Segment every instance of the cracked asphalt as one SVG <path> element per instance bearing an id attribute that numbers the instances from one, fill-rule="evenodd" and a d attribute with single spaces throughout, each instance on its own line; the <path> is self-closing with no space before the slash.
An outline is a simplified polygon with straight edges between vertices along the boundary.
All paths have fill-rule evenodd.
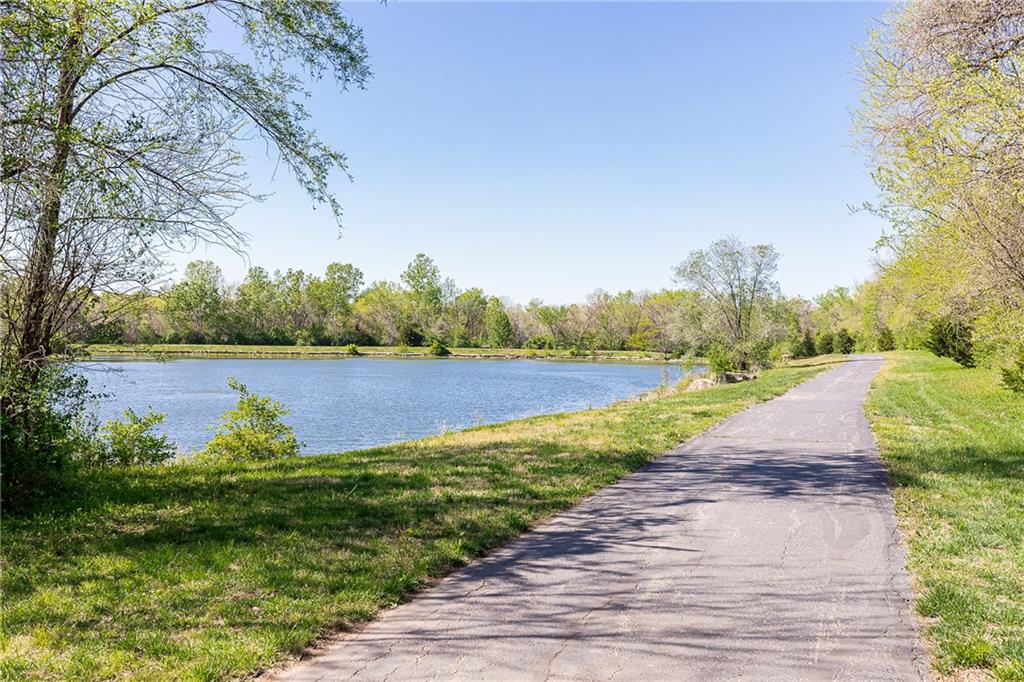
<path id="1" fill-rule="evenodd" d="M 368 680 L 637 680 L 786 679 L 906 680 L 927 678 L 928 669 L 910 606 L 910 588 L 886 477 L 862 405 L 880 358 L 860 357 L 822 374 L 778 398 L 741 412 L 534 530 L 449 577 L 356 632 L 340 636 L 317 652 L 272 677 L 287 681 Z"/>

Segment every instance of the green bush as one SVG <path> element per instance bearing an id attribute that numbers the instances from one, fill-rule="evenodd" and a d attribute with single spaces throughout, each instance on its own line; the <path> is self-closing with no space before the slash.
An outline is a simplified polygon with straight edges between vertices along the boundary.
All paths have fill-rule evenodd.
<path id="1" fill-rule="evenodd" d="M 878 350 L 883 352 L 895 350 L 896 345 L 894 336 L 891 330 L 887 325 L 880 330 L 877 342 Z"/>
<path id="2" fill-rule="evenodd" d="M 353 343 L 348 343 L 344 348 L 344 350 L 348 355 L 357 356 L 362 355 L 357 345 Z"/>
<path id="3" fill-rule="evenodd" d="M 429 350 L 429 354 L 438 357 L 444 357 L 451 354 L 450 350 L 443 345 L 440 340 L 435 339 L 431 344 Z"/>
<path id="4" fill-rule="evenodd" d="M 298 455 L 301 444 L 297 440 L 293 429 L 282 420 L 291 412 L 279 402 L 268 397 L 251 394 L 245 386 L 230 376 L 227 385 L 239 393 L 237 406 L 223 415 L 214 436 L 201 453 L 201 458 L 213 460 L 249 460 L 270 459 Z"/>
<path id="5" fill-rule="evenodd" d="M 842 354 L 850 354 L 854 349 L 856 341 L 846 328 L 841 328 L 833 335 L 833 351 Z"/>
<path id="6" fill-rule="evenodd" d="M 554 340 L 550 337 L 540 335 L 542 336 L 533 336 L 527 339 L 523 344 L 523 348 L 531 349 L 546 350 L 553 349 L 555 345 Z"/>
<path id="7" fill-rule="evenodd" d="M 1021 354 L 1018 360 L 1012 366 L 1002 369 L 1002 385 L 1006 388 L 1016 393 L 1024 394 L 1024 354 Z"/>
<path id="8" fill-rule="evenodd" d="M 797 358 L 811 357 L 815 355 L 814 338 L 809 330 L 806 330 L 801 333 L 791 338 L 789 344 L 789 352 L 792 357 Z"/>
<path id="9" fill-rule="evenodd" d="M 124 412 L 124 421 L 110 420 L 101 427 L 97 441 L 84 458 L 95 465 L 110 465 L 123 466 L 157 464 L 162 463 L 174 457 L 176 451 L 174 446 L 166 436 L 153 433 L 153 428 L 163 422 L 166 415 L 150 411 L 141 417 L 129 408 Z"/>
<path id="10" fill-rule="evenodd" d="M 86 379 L 72 371 L 69 364 L 53 361 L 39 368 L 37 376 L 32 377 L 32 370 L 13 358 L 0 358 L 0 396 L 4 405 L 0 415 L 0 502 L 5 513 L 19 513 L 27 511 L 43 499 L 54 496 L 67 480 L 67 469 L 77 455 L 91 446 L 91 431 L 79 427 L 85 424 L 86 405 L 91 398 Z"/>
<path id="11" fill-rule="evenodd" d="M 826 355 L 832 353 L 834 349 L 834 337 L 832 333 L 827 331 L 819 331 L 814 339 L 815 355 Z"/>
<path id="12" fill-rule="evenodd" d="M 721 345 L 714 345 L 707 351 L 706 356 L 708 362 L 709 372 L 714 376 L 719 377 L 727 373 L 735 370 L 735 363 L 732 355 L 727 348 Z"/>
<path id="13" fill-rule="evenodd" d="M 964 367 L 973 367 L 975 363 L 972 339 L 972 326 L 970 322 L 960 320 L 950 317 L 946 317 L 931 321 L 928 336 L 925 342 L 925 347 L 937 356 L 950 358 Z"/>

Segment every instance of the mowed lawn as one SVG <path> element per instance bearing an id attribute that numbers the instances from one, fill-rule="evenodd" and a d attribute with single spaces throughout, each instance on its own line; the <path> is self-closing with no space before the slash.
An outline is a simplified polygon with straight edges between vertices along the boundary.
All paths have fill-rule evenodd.
<path id="1" fill-rule="evenodd" d="M 372 450 L 261 463 L 206 466 L 186 464 L 91 473 L 80 481 L 76 493 L 57 496 L 52 508 L 27 519 L 4 518 L 2 532 L 3 627 L 0 677 L 86 680 L 120 678 L 201 680 L 241 677 L 278 662 L 326 632 L 364 621 L 420 586 L 617 479 L 730 414 L 777 395 L 835 364 L 821 358 L 766 372 L 757 381 L 690 392 L 674 392 L 596 410 L 533 418 Z"/>
<path id="2" fill-rule="evenodd" d="M 895 352 L 875 381 L 867 411 L 893 481 L 896 507 L 909 547 L 909 567 L 915 583 L 916 605 L 937 672 L 959 678 L 978 672 L 1004 680 L 1024 680 L 1024 398 L 1000 387 L 998 371 L 965 368 L 923 352 Z"/>

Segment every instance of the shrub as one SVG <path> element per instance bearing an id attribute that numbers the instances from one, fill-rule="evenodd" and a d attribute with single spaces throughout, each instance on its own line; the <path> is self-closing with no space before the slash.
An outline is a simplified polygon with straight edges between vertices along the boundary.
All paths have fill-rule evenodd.
<path id="1" fill-rule="evenodd" d="M 889 327 L 885 326 L 880 330 L 877 344 L 878 346 L 878 350 L 883 352 L 895 350 L 896 345 L 894 335 Z"/>
<path id="2" fill-rule="evenodd" d="M 709 371 L 714 377 L 718 377 L 735 370 L 735 364 L 731 353 L 723 345 L 714 345 L 706 352 L 708 363 Z"/>
<path id="3" fill-rule="evenodd" d="M 1024 394 L 1024 354 L 1023 352 L 1012 366 L 1002 369 L 1002 385 L 1006 388 L 1016 393 Z"/>
<path id="4" fill-rule="evenodd" d="M 152 433 L 153 428 L 163 422 L 166 415 L 150 411 L 141 417 L 129 408 L 124 412 L 124 421 L 110 420 L 102 426 L 95 444 L 83 458 L 92 464 L 122 466 L 156 464 L 163 463 L 175 455 L 175 448 L 165 435 Z"/>
<path id="5" fill-rule="evenodd" d="M 429 354 L 438 357 L 444 357 L 450 355 L 450 350 L 443 345 L 440 340 L 435 339 L 431 344 L 429 350 Z"/>
<path id="6" fill-rule="evenodd" d="M 833 337 L 833 352 L 844 354 L 850 354 L 853 350 L 855 346 L 855 339 L 846 328 L 840 328 Z"/>
<path id="7" fill-rule="evenodd" d="M 809 330 L 806 330 L 801 333 L 791 338 L 789 345 L 789 353 L 793 358 L 811 357 L 815 355 L 814 338 Z"/>
<path id="8" fill-rule="evenodd" d="M 532 336 L 523 343 L 523 348 L 532 349 L 551 349 L 555 346 L 554 341 L 551 337 L 545 336 Z"/>
<path id="9" fill-rule="evenodd" d="M 972 335 L 972 325 L 968 322 L 950 317 L 946 317 L 931 321 L 928 336 L 925 342 L 925 347 L 937 356 L 950 358 L 965 367 L 973 367 L 975 363 L 973 352 Z"/>
<path id="10" fill-rule="evenodd" d="M 281 419 L 291 413 L 279 402 L 268 397 L 250 393 L 245 385 L 230 377 L 227 385 L 240 394 L 236 408 L 228 411 L 222 417 L 214 435 L 201 454 L 202 458 L 214 460 L 249 460 L 270 459 L 297 455 L 301 445 L 297 440 L 293 429 Z"/>
<path id="11" fill-rule="evenodd" d="M 0 395 L 4 404 L 0 417 L 0 497 L 5 514 L 27 511 L 43 498 L 54 496 L 66 480 L 66 470 L 76 456 L 91 445 L 92 433 L 80 427 L 84 424 L 85 408 L 91 397 L 85 378 L 73 372 L 67 364 L 54 361 L 43 366 L 34 380 L 29 369 L 14 359 L 5 357 L 0 362 Z"/>
<path id="12" fill-rule="evenodd" d="M 832 333 L 827 331 L 820 331 L 814 338 L 815 355 L 826 355 L 832 353 L 834 348 L 834 338 Z"/>
<path id="13" fill-rule="evenodd" d="M 344 348 L 344 352 L 349 355 L 356 356 L 362 355 L 357 345 L 353 343 L 348 343 Z"/>

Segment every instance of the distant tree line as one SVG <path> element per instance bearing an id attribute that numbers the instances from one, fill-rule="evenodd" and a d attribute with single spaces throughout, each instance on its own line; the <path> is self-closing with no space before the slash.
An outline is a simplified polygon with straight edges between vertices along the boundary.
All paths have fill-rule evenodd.
<path id="1" fill-rule="evenodd" d="M 380 281 L 365 285 L 363 273 L 352 264 L 332 263 L 321 276 L 295 270 L 271 273 L 253 266 L 240 284 L 226 282 L 219 267 L 210 261 L 189 262 L 180 281 L 156 294 L 100 294 L 74 327 L 75 341 L 93 343 L 175 343 L 424 346 L 436 342 L 453 347 L 658 351 L 668 354 L 701 354 L 717 344 L 736 351 L 738 365 L 755 364 L 755 356 L 806 354 L 801 343 L 813 320 L 809 301 L 781 296 L 773 278 L 777 255 L 771 247 L 748 247 L 734 240 L 722 240 L 707 250 L 695 252 L 675 270 L 676 279 L 688 287 L 658 291 L 593 292 L 584 302 L 558 305 L 535 300 L 522 305 L 488 295 L 479 288 L 462 289 L 442 274 L 433 259 L 418 253 L 396 282 Z M 751 269 L 747 282 L 713 282 L 708 279 L 714 261 L 746 262 Z"/>

